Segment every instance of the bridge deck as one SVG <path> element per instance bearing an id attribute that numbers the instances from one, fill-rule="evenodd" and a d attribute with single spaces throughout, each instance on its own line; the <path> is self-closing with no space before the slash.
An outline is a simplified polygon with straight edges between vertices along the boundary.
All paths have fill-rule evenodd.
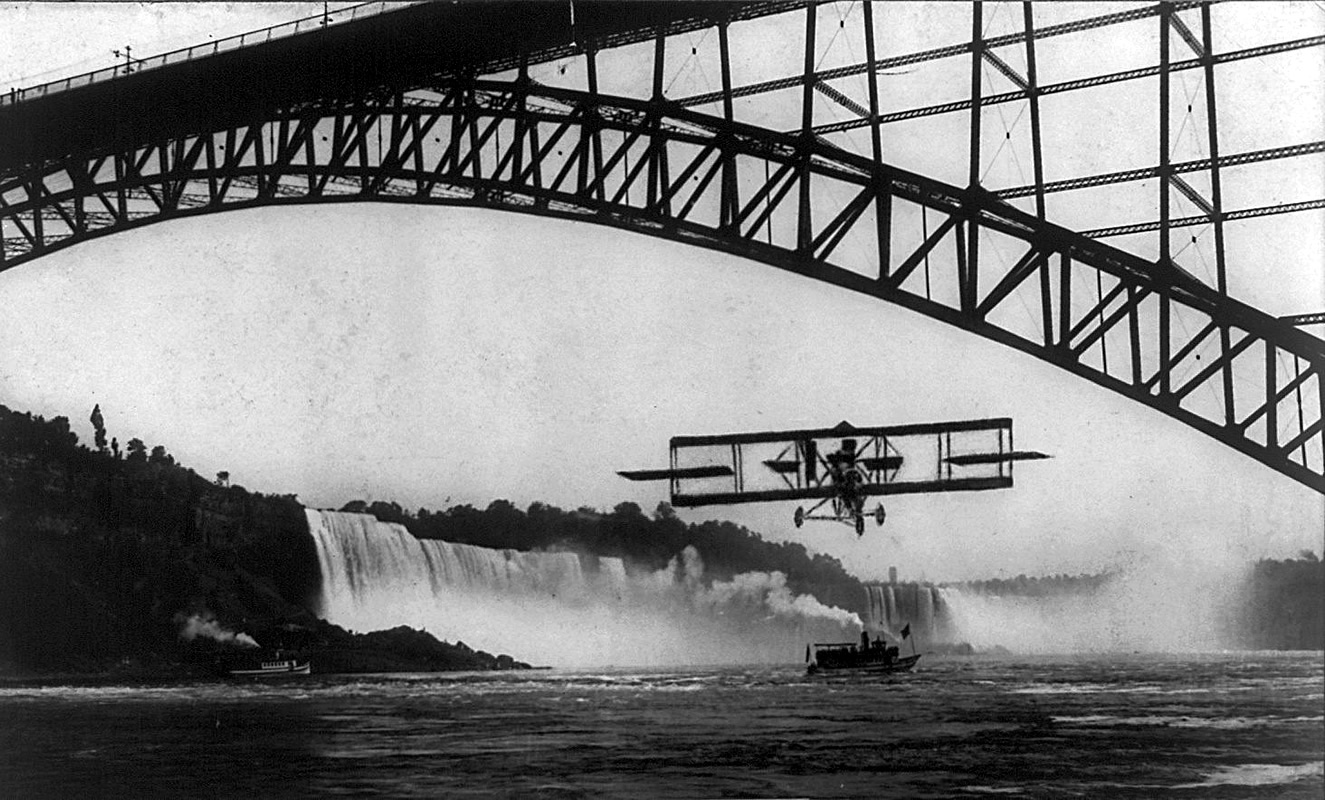
<path id="1" fill-rule="evenodd" d="M 705 2 L 642 3 L 608 0 L 576 4 L 573 28 L 568 4 L 500 2 L 418 4 L 321 29 L 147 70 L 0 106 L 0 175 L 78 152 L 112 150 L 235 125 L 305 101 L 357 97 L 370 90 L 415 87 L 435 75 L 516 64 L 521 54 L 573 51 L 577 39 L 612 42 L 644 39 L 651 29 L 681 30 L 708 25 L 717 16 L 743 18 L 785 8 L 788 4 Z"/>

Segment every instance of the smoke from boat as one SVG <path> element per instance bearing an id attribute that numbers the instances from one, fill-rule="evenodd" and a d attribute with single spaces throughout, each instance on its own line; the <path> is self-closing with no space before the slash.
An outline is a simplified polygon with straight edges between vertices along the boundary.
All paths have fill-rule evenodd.
<path id="1" fill-rule="evenodd" d="M 186 641 L 192 641 L 200 637 L 218 642 L 243 648 L 256 648 L 260 645 L 248 634 L 227 630 L 207 611 L 186 616 L 181 613 L 175 616 L 175 622 L 181 626 L 178 636 Z"/>

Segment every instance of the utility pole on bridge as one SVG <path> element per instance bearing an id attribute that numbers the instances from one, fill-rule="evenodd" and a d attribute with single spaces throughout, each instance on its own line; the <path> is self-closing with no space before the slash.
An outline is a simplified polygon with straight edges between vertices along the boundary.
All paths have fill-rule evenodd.
<path id="1" fill-rule="evenodd" d="M 125 74 L 131 74 L 133 71 L 133 60 L 131 56 L 132 45 L 126 45 L 123 51 L 117 49 L 112 51 L 115 58 L 123 57 L 125 61 L 123 72 Z"/>

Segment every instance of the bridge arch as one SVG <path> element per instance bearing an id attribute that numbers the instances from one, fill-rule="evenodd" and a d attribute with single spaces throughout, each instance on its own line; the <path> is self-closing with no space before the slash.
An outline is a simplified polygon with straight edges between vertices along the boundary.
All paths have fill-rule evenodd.
<path id="1" fill-rule="evenodd" d="M 1325 351 L 1320 340 L 1204 285 L 1175 267 L 1158 265 L 1018 210 L 978 187 L 958 188 L 836 147 L 819 136 L 766 130 L 660 99 L 644 100 L 540 85 L 522 74 L 506 81 L 456 75 L 436 80 L 424 91 L 368 90 L 349 97 L 300 102 L 243 122 L 48 158 L 6 175 L 0 185 L 0 269 L 9 268 L 94 238 L 173 219 L 260 206 L 367 201 L 471 206 L 588 221 L 731 253 L 903 306 L 1024 352 L 1170 415 L 1310 487 L 1325 492 Z M 1243 388 L 1223 391 L 1224 402 L 1205 403 L 1198 389 L 1223 382 Z M 1226 335 L 1230 346 L 1198 366 L 1202 344 Z M 1035 311 L 1030 324 L 1006 312 L 1015 305 Z M 993 249 L 1012 254 L 1006 261 L 987 257 Z"/>

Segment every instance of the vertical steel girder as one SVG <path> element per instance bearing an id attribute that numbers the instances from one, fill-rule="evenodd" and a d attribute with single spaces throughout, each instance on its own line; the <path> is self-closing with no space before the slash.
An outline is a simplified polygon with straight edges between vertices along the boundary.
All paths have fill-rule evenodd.
<path id="1" fill-rule="evenodd" d="M 584 89 L 543 86 L 528 71 L 538 53 L 521 56 L 510 81 L 483 79 L 481 71 L 438 76 L 432 84 L 348 100 L 309 102 L 220 130 L 142 143 L 128 150 L 79 154 L 0 178 L 0 271 L 94 237 L 161 221 L 237 208 L 319 202 L 374 201 L 476 206 L 591 221 L 733 253 L 893 302 L 1029 353 L 1167 414 L 1325 494 L 1325 347 L 1319 339 L 1228 297 L 1223 224 L 1232 218 L 1312 207 L 1314 202 L 1228 212 L 1223 207 L 1220 173 L 1225 166 L 1325 152 L 1325 141 L 1221 155 L 1214 85 L 1216 64 L 1325 43 L 1325 36 L 1215 55 L 1208 4 L 1170 3 L 1037 29 L 1031 2 L 1022 2 L 1020 33 L 984 37 L 984 7 L 972 3 L 969 43 L 880 59 L 872 4 L 861 6 L 866 63 L 819 69 L 819 3 L 790 4 L 804 38 L 799 73 L 782 80 L 738 86 L 733 77 L 730 8 L 713 14 L 721 91 L 678 100 L 667 97 L 667 28 L 634 37 L 653 53 L 650 87 L 637 98 L 603 96 L 599 86 L 601 42 L 580 41 L 572 54 L 583 67 Z M 1159 153 L 1152 167 L 1045 182 L 1041 97 L 1149 76 L 1159 81 Z M 1159 24 L 1158 65 L 1044 86 L 1037 69 L 1037 43 L 1050 36 L 1150 17 Z M 958 188 L 890 166 L 881 133 L 893 121 L 958 111 L 969 113 L 968 185 Z M 1158 176 L 1159 221 L 1081 233 L 1047 222 L 1048 194 Z M 981 112 L 995 104 L 1027 103 L 1033 184 L 991 192 L 982 187 Z M 878 76 L 884 68 L 964 55 L 971 57 L 967 99 L 885 115 Z M 1200 68 L 1205 84 L 1208 158 L 1174 162 L 1170 132 L 1170 75 Z M 1218 285 L 1204 286 L 1172 263 L 1170 230 L 1199 222 L 1213 225 Z M 741 122 L 733 100 L 793 87 L 801 98 L 798 127 L 778 132 Z M 1158 230 L 1160 259 L 1149 262 L 1090 238 Z M 849 153 L 824 138 L 854 127 L 869 127 L 868 152 Z M 857 101 L 832 83 L 851 74 L 864 74 L 867 95 Z M 1010 80 L 1016 91 L 989 94 L 982 83 L 986 69 Z M 1201 211 L 1200 217 L 1173 218 L 1174 188 Z M 857 118 L 823 123 L 824 98 Z M 992 239 L 1015 251 L 1007 263 L 983 254 Z M 1179 175 L 1195 172 L 1209 175 L 1208 199 Z M 1025 71 L 1013 67 L 999 48 L 1024 47 Z M 1033 213 L 1020 211 L 999 198 L 1034 197 Z M 1180 15 L 1200 11 L 1199 35 Z M 931 290 L 931 280 L 955 288 L 955 297 Z M 690 109 L 704 102 L 721 103 L 710 115 Z M 1195 57 L 1173 59 L 1174 39 Z M 1034 309 L 1030 322 L 1010 321 L 1022 309 Z M 920 222 L 919 243 L 905 227 Z"/>

